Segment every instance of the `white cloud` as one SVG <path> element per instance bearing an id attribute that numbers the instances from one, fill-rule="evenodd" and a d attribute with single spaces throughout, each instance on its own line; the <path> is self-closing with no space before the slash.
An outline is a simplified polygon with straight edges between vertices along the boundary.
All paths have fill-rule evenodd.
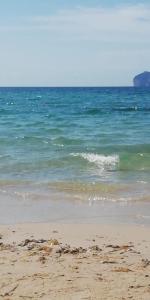
<path id="1" fill-rule="evenodd" d="M 73 10 L 62 10 L 52 15 L 27 17 L 25 18 L 18 17 L 17 21 L 12 22 L 6 26 L 2 24 L 0 27 L 0 31 L 5 31 L 10 32 L 14 31 L 18 32 L 23 31 L 32 31 L 30 32 L 39 31 L 43 31 L 49 33 L 50 36 L 56 39 L 67 40 L 93 40 L 106 42 L 117 41 L 131 42 L 134 38 L 134 42 L 139 41 L 148 40 L 150 31 L 150 5 L 142 5 L 126 6 L 122 6 L 110 8 L 100 8 L 102 7 L 90 8 L 80 7 Z"/>
<path id="2" fill-rule="evenodd" d="M 64 38 L 68 37 L 68 36 L 72 39 L 78 39 L 99 40 L 103 39 L 106 40 L 119 39 L 123 40 L 124 39 L 129 40 L 133 38 L 138 39 L 143 39 L 149 35 L 150 29 L 150 6 L 136 5 L 137 6 L 132 6 L 109 8 L 78 8 L 74 10 L 67 10 L 61 11 L 56 14 L 52 16 L 39 16 L 31 18 L 28 24 L 32 24 L 32 28 L 39 30 L 47 31 L 52 34 L 53 32 L 56 38 L 58 36 Z"/>

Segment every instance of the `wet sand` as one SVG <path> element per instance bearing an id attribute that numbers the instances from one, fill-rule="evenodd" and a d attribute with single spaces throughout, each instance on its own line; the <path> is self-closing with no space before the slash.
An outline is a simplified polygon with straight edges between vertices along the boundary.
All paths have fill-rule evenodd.
<path id="1" fill-rule="evenodd" d="M 19 193 L 15 191 L 13 195 L 12 188 L 10 188 L 9 192 L 3 193 L 0 190 L 0 224 L 10 224 L 29 223 L 33 222 L 40 223 L 66 223 L 73 224 L 81 223 L 88 224 L 86 223 L 97 224 L 144 224 L 150 226 L 150 201 L 114 201 L 116 202 L 106 200 L 102 201 L 75 200 L 71 197 L 66 198 L 59 194 L 57 195 L 49 194 L 45 198 L 42 191 L 42 194 L 36 192 L 34 196 L 33 190 L 30 196 L 25 194 Z"/>
<path id="2" fill-rule="evenodd" d="M 49 223 L 41 224 L 39 223 L 35 224 L 3 225 L 0 226 L 0 299 L 8 300 L 29 299 L 41 299 L 45 300 L 62 299 L 68 300 L 88 299 L 115 299 L 126 300 L 124 299 L 146 300 L 150 300 L 150 228 L 139 225 L 115 225 L 87 224 L 59 224 Z"/>

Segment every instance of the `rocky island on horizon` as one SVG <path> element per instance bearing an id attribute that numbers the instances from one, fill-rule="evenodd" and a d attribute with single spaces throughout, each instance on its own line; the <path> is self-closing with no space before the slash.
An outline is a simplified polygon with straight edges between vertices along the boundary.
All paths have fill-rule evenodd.
<path id="1" fill-rule="evenodd" d="M 150 72 L 148 71 L 144 71 L 144 72 L 139 74 L 134 77 L 133 81 L 134 87 L 150 87 Z"/>

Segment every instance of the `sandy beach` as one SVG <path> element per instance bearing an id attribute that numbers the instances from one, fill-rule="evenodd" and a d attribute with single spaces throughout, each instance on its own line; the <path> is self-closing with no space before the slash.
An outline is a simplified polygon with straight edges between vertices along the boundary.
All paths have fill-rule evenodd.
<path id="1" fill-rule="evenodd" d="M 107 226 L 98 224 L 39 224 L 2 225 L 0 227 L 0 299 L 8 300 L 29 299 L 41 299 L 45 300 L 62 299 L 94 299 L 121 299 L 150 300 L 150 232 L 149 227 L 140 225 L 136 226 L 132 225 L 112 225 Z"/>

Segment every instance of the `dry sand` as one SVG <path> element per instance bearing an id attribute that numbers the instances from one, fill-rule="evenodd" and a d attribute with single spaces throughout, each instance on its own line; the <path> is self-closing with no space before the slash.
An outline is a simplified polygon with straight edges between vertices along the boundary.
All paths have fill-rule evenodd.
<path id="1" fill-rule="evenodd" d="M 35 299 L 51 300 L 56 299 L 60 300 L 97 299 L 121 299 L 150 300 L 150 228 L 141 226 L 111 226 L 76 224 L 61 225 L 57 224 L 21 224 L 23 225 L 4 226 L 0 226 L 0 299 L 8 300 Z"/>

